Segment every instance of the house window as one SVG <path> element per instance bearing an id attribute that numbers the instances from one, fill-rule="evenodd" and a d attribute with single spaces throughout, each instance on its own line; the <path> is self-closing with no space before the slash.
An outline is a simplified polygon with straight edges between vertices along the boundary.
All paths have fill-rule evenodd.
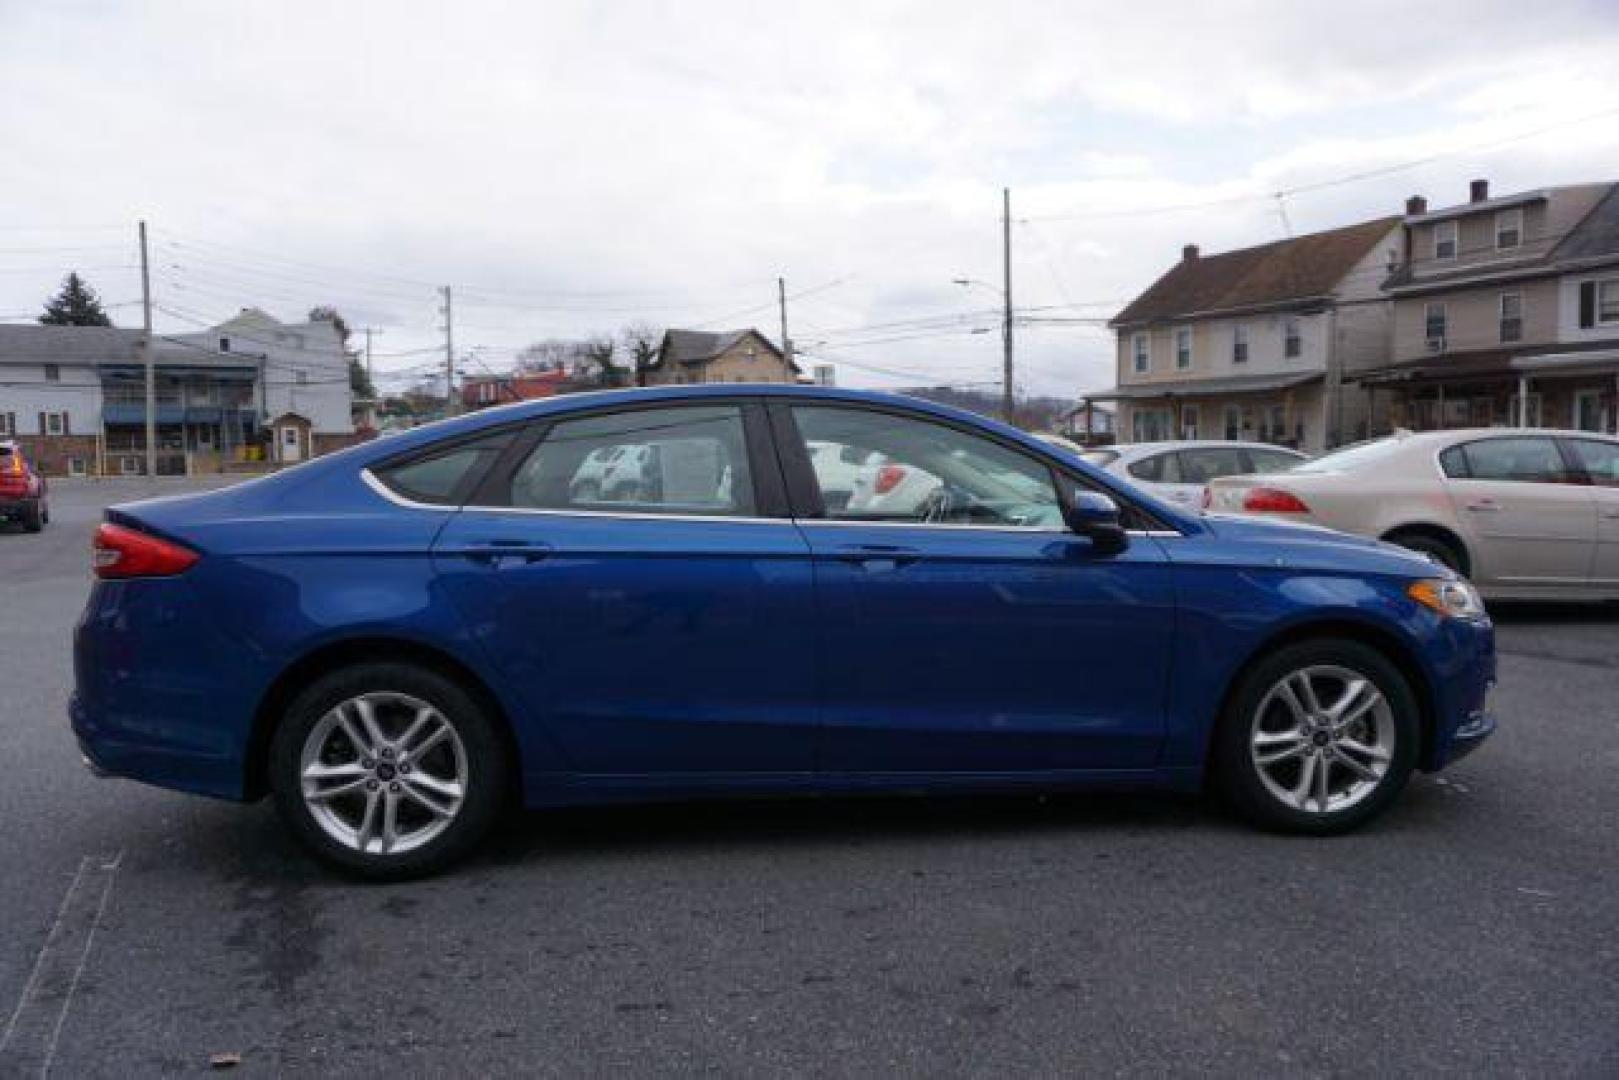
<path id="1" fill-rule="evenodd" d="M 1200 418 L 1198 405 L 1189 403 L 1181 406 L 1181 425 L 1180 438 L 1186 440 L 1195 440 L 1199 438 L 1199 428 Z"/>
<path id="2" fill-rule="evenodd" d="M 218 351 L 223 352 L 230 352 L 231 346 L 230 337 L 219 337 L 219 347 Z"/>
<path id="3" fill-rule="evenodd" d="M 7 413 L 0 413 L 0 436 L 12 437 L 16 435 L 15 417 L 15 413 L 5 412 Z"/>
<path id="4" fill-rule="evenodd" d="M 44 380 L 50 382 L 60 382 L 60 366 L 57 364 L 44 364 Z"/>
<path id="5" fill-rule="evenodd" d="M 1518 248 L 1522 242 L 1523 211 L 1521 207 L 1498 211 L 1495 217 L 1496 250 L 1508 250 Z"/>
<path id="6" fill-rule="evenodd" d="M 119 458 L 119 470 L 122 475 L 137 475 L 143 472 L 142 461 L 138 456 L 126 455 Z"/>
<path id="7" fill-rule="evenodd" d="M 74 477 L 84 477 L 87 473 L 87 466 L 86 459 L 82 457 L 70 457 L 67 462 L 67 467 L 68 475 Z"/>
<path id="8" fill-rule="evenodd" d="M 1500 308 L 1499 331 L 1500 341 L 1504 343 L 1519 342 L 1522 338 L 1522 294 L 1515 292 L 1501 294 L 1499 301 Z"/>
<path id="9" fill-rule="evenodd" d="M 1192 334 L 1189 328 L 1177 329 L 1175 336 L 1175 348 L 1176 366 L 1178 370 L 1185 370 L 1190 368 L 1192 355 Z"/>
<path id="10" fill-rule="evenodd" d="M 63 411 L 42 413 L 42 427 L 41 434 L 53 436 L 63 435 L 66 430 L 66 416 Z"/>
<path id="11" fill-rule="evenodd" d="M 1425 307 L 1425 336 L 1431 346 L 1436 342 L 1442 344 L 1446 336 L 1447 324 L 1446 306 L 1442 303 L 1428 303 Z"/>
<path id="12" fill-rule="evenodd" d="M 1302 344 L 1301 327 L 1297 318 L 1290 317 L 1285 320 L 1284 327 L 1284 358 L 1298 358 L 1302 352 Z"/>
<path id="13" fill-rule="evenodd" d="M 1224 410 L 1224 438 L 1231 441 L 1237 440 L 1241 437 L 1242 427 L 1242 410 L 1238 405 L 1228 404 Z"/>
<path id="14" fill-rule="evenodd" d="M 308 381 L 308 372 L 302 369 L 298 369 L 295 374 L 296 382 L 299 385 L 305 385 Z"/>
<path id="15" fill-rule="evenodd" d="M 1610 323 L 1619 322 L 1619 278 L 1596 283 L 1596 322 L 1601 323 Z"/>
<path id="16" fill-rule="evenodd" d="M 1170 424 L 1168 411 L 1160 409 L 1137 409 L 1132 416 L 1133 442 L 1150 442 L 1163 441 L 1169 437 Z"/>
<path id="17" fill-rule="evenodd" d="M 1433 240 L 1433 259 L 1438 260 L 1452 260 L 1456 258 L 1457 252 L 1457 223 L 1452 220 L 1436 223 L 1434 227 Z"/>
<path id="18" fill-rule="evenodd" d="M 1150 365 L 1150 350 L 1148 334 L 1138 333 L 1132 336 L 1133 372 L 1139 374 L 1143 374 L 1148 372 Z"/>
<path id="19" fill-rule="evenodd" d="M 1233 340 L 1232 359 L 1234 363 L 1247 362 L 1249 353 L 1248 332 L 1246 325 L 1240 323 L 1233 326 Z"/>

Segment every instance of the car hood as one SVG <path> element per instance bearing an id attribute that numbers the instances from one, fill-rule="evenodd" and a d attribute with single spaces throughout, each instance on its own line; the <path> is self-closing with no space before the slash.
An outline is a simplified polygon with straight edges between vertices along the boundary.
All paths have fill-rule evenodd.
<path id="1" fill-rule="evenodd" d="M 1449 572 L 1425 556 L 1390 543 L 1337 531 L 1318 525 L 1266 518 L 1207 513 L 1201 516 L 1205 526 L 1223 543 L 1250 550 L 1252 557 L 1271 563 L 1281 560 L 1289 567 L 1381 573 L 1412 577 L 1449 576 Z"/>

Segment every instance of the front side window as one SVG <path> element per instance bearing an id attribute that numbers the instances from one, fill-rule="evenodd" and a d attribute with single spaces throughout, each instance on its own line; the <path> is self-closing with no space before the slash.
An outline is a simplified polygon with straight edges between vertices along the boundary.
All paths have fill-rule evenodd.
<path id="1" fill-rule="evenodd" d="M 429 450 L 374 470 L 376 478 L 392 492 L 410 501 L 440 505 L 457 505 L 470 494 L 470 489 L 509 441 L 511 432 L 502 432 L 474 441 L 462 443 L 439 450 Z M 295 428 L 285 428 L 283 435 L 289 445 L 297 446 L 298 434 Z"/>
<path id="2" fill-rule="evenodd" d="M 1182 370 L 1190 368 L 1192 357 L 1192 335 L 1190 329 L 1183 328 L 1177 330 L 1175 334 L 1175 352 L 1177 369 Z"/>
<path id="3" fill-rule="evenodd" d="M 1238 363 L 1247 361 L 1249 352 L 1248 333 L 1246 325 L 1238 323 L 1233 328 L 1233 345 L 1232 358 L 1233 362 Z"/>
<path id="4" fill-rule="evenodd" d="M 1500 341 L 1504 343 L 1521 341 L 1523 328 L 1522 311 L 1523 299 L 1521 293 L 1512 293 L 1503 293 L 1500 297 L 1500 319 L 1499 323 Z"/>
<path id="5" fill-rule="evenodd" d="M 1284 325 L 1284 358 L 1298 358 L 1302 352 L 1302 333 L 1298 318 L 1288 318 Z"/>
<path id="6" fill-rule="evenodd" d="M 558 421 L 511 477 L 511 505 L 529 509 L 739 516 L 757 516 L 741 409 L 733 405 L 644 408 Z"/>
<path id="7" fill-rule="evenodd" d="M 1517 249 L 1522 243 L 1523 210 L 1519 207 L 1498 212 L 1495 219 L 1496 243 L 1497 250 Z"/>
<path id="8" fill-rule="evenodd" d="M 1424 322 L 1425 328 L 1425 336 L 1429 342 L 1441 342 L 1446 338 L 1447 322 L 1446 306 L 1442 303 L 1430 303 L 1425 306 Z"/>
<path id="9" fill-rule="evenodd" d="M 1046 464 L 980 436 L 939 423 L 870 410 L 828 406 L 793 406 L 792 415 L 805 443 L 827 442 L 853 448 L 865 457 L 852 484 L 852 493 L 840 509 L 825 497 L 836 478 L 813 457 L 815 479 L 822 492 L 825 517 L 835 520 L 880 523 L 972 525 L 990 527 L 1061 528 L 1062 519 L 1052 474 Z"/>
<path id="10" fill-rule="evenodd" d="M 1137 333 L 1132 336 L 1133 371 L 1138 374 L 1147 373 L 1150 366 L 1149 337 L 1144 333 Z"/>
<path id="11" fill-rule="evenodd" d="M 1434 226 L 1433 241 L 1433 259 L 1438 260 L 1452 260 L 1456 258 L 1457 252 L 1457 223 L 1453 220 L 1438 223 Z"/>
<path id="12" fill-rule="evenodd" d="M 1619 487 L 1619 443 L 1604 442 L 1591 439 L 1569 439 L 1567 443 L 1580 467 L 1595 485 L 1606 487 Z"/>
<path id="13" fill-rule="evenodd" d="M 1464 476 L 1473 479 L 1541 483 L 1568 483 L 1571 479 L 1558 448 L 1552 439 L 1539 437 L 1513 437 L 1481 440 L 1461 446 L 1466 463 Z M 1442 457 L 1441 464 L 1448 475 L 1452 475 L 1451 468 Z"/>

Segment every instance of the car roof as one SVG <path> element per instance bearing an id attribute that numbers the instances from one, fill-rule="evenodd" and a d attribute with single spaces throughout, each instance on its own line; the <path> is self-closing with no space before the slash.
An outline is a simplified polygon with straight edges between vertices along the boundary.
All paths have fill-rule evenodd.
<path id="1" fill-rule="evenodd" d="M 1170 450 L 1213 448 L 1247 448 L 1271 450 L 1304 458 L 1309 456 L 1300 451 L 1263 442 L 1228 440 L 1168 440 L 1164 441 L 1118 444 L 1104 448 L 1116 451 L 1125 456 L 1137 456 Z"/>

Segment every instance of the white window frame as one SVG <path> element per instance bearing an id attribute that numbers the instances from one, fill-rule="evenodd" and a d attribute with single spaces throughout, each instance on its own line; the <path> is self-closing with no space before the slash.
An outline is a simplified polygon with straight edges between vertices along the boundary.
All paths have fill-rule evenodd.
<path id="1" fill-rule="evenodd" d="M 1619 323 L 1619 277 L 1595 280 L 1595 289 L 1593 319 L 1596 326 Z M 1610 292 L 1614 295 L 1611 301 L 1612 309 L 1610 314 L 1604 315 L 1604 292 Z"/>
<path id="2" fill-rule="evenodd" d="M 1498 334 L 1500 342 L 1507 344 L 1523 341 L 1524 305 L 1524 293 L 1517 291 L 1508 291 L 1500 294 L 1498 300 Z M 1507 311 L 1509 301 L 1516 301 L 1516 315 L 1510 316 L 1517 324 L 1515 336 L 1507 337 L 1507 323 L 1509 318 Z"/>
<path id="3" fill-rule="evenodd" d="M 15 428 L 15 414 L 10 412 L 0 411 L 0 437 L 14 437 L 16 433 Z"/>
<path id="4" fill-rule="evenodd" d="M 1170 410 L 1159 407 L 1136 408 L 1132 413 L 1132 442 L 1153 442 L 1162 441 L 1169 434 L 1173 420 Z M 1152 430 L 1146 430 L 1150 419 Z"/>
<path id="5" fill-rule="evenodd" d="M 1495 246 L 1497 251 L 1515 250 L 1523 246 L 1523 207 L 1512 207 L 1497 211 L 1494 218 L 1495 238 Z M 1503 232 L 1512 232 L 1516 235 L 1512 244 L 1503 244 L 1502 239 Z M 1504 228 L 1504 222 L 1513 222 L 1509 227 Z"/>
<path id="6" fill-rule="evenodd" d="M 142 459 L 134 455 L 123 455 L 118 458 L 120 475 L 139 475 L 142 470 Z"/>
<path id="7" fill-rule="evenodd" d="M 1184 327 L 1175 330 L 1175 362 L 1177 370 L 1189 370 L 1192 365 L 1192 330 Z"/>
<path id="8" fill-rule="evenodd" d="M 1436 222 L 1434 226 L 1432 246 L 1432 258 L 1436 261 L 1454 261 L 1458 256 L 1459 238 L 1458 222 L 1454 219 Z M 1445 241 L 1441 235 L 1448 231 L 1449 254 L 1441 254 L 1441 246 Z"/>
<path id="9" fill-rule="evenodd" d="M 42 433 L 47 436 L 60 436 L 65 435 L 67 428 L 65 411 L 48 411 L 44 413 L 45 429 Z"/>
<path id="10" fill-rule="evenodd" d="M 1570 427 L 1574 430 L 1600 434 L 1607 434 L 1608 422 L 1607 412 L 1603 405 L 1603 393 L 1600 389 L 1588 389 L 1575 390 L 1571 406 Z M 1580 423 L 1581 415 L 1581 404 L 1585 401 L 1595 401 L 1595 417 L 1597 426 L 1592 428 L 1582 427 Z"/>
<path id="11" fill-rule="evenodd" d="M 1138 332 L 1131 335 L 1132 372 L 1136 374 L 1145 374 L 1149 372 L 1151 367 L 1151 352 L 1150 335 L 1143 332 Z"/>
<path id="12" fill-rule="evenodd" d="M 1283 359 L 1295 359 L 1301 357 L 1303 352 L 1303 343 L 1302 326 L 1298 317 L 1294 316 L 1284 317 L 1283 328 Z"/>
<path id="13" fill-rule="evenodd" d="M 51 382 L 61 382 L 61 372 L 60 365 L 56 363 L 47 363 L 43 365 L 43 373 L 44 381 Z"/>
<path id="14" fill-rule="evenodd" d="M 1200 415 L 1199 405 L 1195 403 L 1186 403 L 1181 406 L 1180 417 L 1180 429 L 1179 438 L 1183 440 L 1195 440 L 1199 439 Z"/>
<path id="15" fill-rule="evenodd" d="M 1448 336 L 1448 312 L 1447 305 L 1442 302 L 1427 302 L 1424 306 L 1424 341 L 1435 340 L 1445 340 Z M 1437 309 L 1441 332 L 1437 334 L 1432 333 L 1433 314 Z"/>
<path id="16" fill-rule="evenodd" d="M 83 477 L 87 475 L 87 464 L 85 458 L 76 456 L 67 458 L 67 471 L 69 476 L 74 477 Z"/>
<path id="17" fill-rule="evenodd" d="M 1246 363 L 1250 357 L 1250 345 L 1247 325 L 1243 323 L 1235 323 L 1232 329 L 1232 352 L 1231 357 L 1233 363 Z"/>

